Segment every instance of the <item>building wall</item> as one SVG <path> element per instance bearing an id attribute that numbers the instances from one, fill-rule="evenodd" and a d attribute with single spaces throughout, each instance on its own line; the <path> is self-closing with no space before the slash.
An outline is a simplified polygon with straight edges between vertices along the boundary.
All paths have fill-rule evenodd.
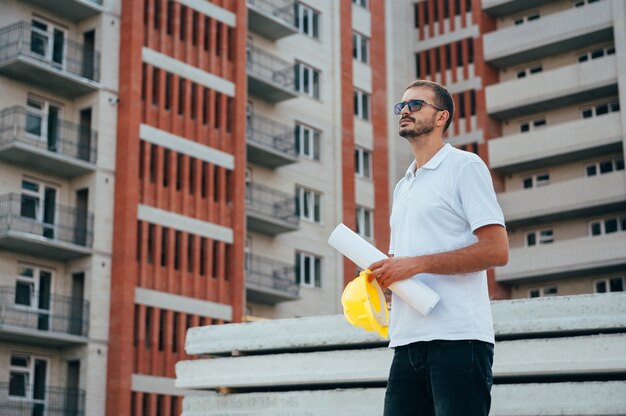
<path id="1" fill-rule="evenodd" d="M 0 284 L 3 288 L 3 326 L 0 345 L 0 382 L 9 383 L 11 355 L 19 354 L 48 360 L 45 386 L 66 389 L 69 384 L 67 369 L 69 361 L 78 361 L 80 366 L 78 386 L 85 394 L 84 413 L 96 415 L 103 414 L 106 401 L 101 381 L 106 377 L 106 356 L 108 339 L 109 285 L 112 244 L 112 223 L 115 140 L 118 63 L 120 2 L 108 0 L 101 6 L 96 3 L 87 6 L 90 15 L 76 18 L 71 14 L 84 8 L 76 2 L 68 2 L 68 8 L 55 9 L 55 4 L 43 8 L 27 1 L 2 0 L 1 5 L 0 28 L 24 22 L 24 30 L 20 36 L 27 43 L 32 37 L 31 20 L 35 19 L 48 25 L 48 40 L 52 37 L 52 26 L 63 32 L 63 54 L 59 59 L 60 67 L 54 67 L 49 55 L 40 61 L 34 60 L 14 72 L 10 69 L 17 63 L 4 61 L 0 78 L 2 123 L 6 127 L 18 128 L 17 143 L 33 143 L 24 131 L 24 121 L 10 118 L 11 107 L 17 106 L 26 109 L 28 97 L 42 100 L 60 108 L 59 118 L 73 125 L 59 129 L 60 148 L 36 150 L 30 146 L 21 160 L 10 159 L 10 147 L 2 147 L 0 194 L 24 194 L 22 180 L 34 180 L 42 186 L 50 186 L 56 189 L 55 203 L 74 211 L 78 203 L 77 191 L 87 189 L 86 211 L 93 215 L 92 243 L 61 242 L 64 229 L 57 228 L 47 237 L 42 236 L 41 216 L 34 221 L 38 224 L 21 235 L 25 245 L 10 242 L 7 228 L 3 228 L 2 241 L 9 241 L 0 252 Z M 32 325 L 32 320 L 16 324 L 6 310 L 17 311 L 23 317 L 33 313 L 26 307 L 14 305 L 20 265 L 52 271 L 50 315 L 52 328 L 45 330 Z M 95 158 L 81 173 L 69 174 L 64 170 L 81 162 L 64 140 L 75 143 L 80 124 L 96 133 L 98 141 L 92 142 Z M 72 73 L 78 59 L 84 57 L 84 33 L 94 30 L 95 68 L 100 76 L 93 82 Z M 77 336 L 68 333 L 67 325 L 57 319 L 67 319 L 66 304 L 74 299 L 88 302 L 85 318 L 88 332 Z M 76 213 L 64 218 L 64 208 L 55 208 L 54 224 L 67 224 L 71 232 L 75 232 Z M 81 293 L 75 293 L 72 281 L 77 273 L 84 273 Z M 91 107 L 91 120 L 81 122 L 80 111 Z M 90 84 L 89 89 L 76 93 L 69 92 L 75 85 Z M 56 252 L 61 246 L 73 253 L 66 258 Z M 6 34 L 1 41 L 3 50 L 9 51 Z M 52 160 L 61 160 L 60 167 L 51 169 Z M 42 131 L 43 143 L 53 133 Z M 32 51 L 26 48 L 20 52 L 24 58 Z M 49 72 L 35 76 L 38 67 Z M 8 205 L 5 201 L 2 214 L 5 219 Z M 64 78 L 68 88 L 58 87 Z M 16 336 L 16 330 L 24 331 L 25 336 Z M 47 118 L 48 111 L 44 108 L 41 118 Z M 33 84 L 29 77 L 40 78 Z M 14 216 L 11 221 L 20 221 Z"/>

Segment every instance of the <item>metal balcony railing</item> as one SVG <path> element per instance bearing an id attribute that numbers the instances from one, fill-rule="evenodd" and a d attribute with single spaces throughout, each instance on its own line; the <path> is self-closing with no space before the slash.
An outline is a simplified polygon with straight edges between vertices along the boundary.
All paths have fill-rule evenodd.
<path id="1" fill-rule="evenodd" d="M 248 74 L 271 84 L 277 85 L 288 90 L 294 90 L 294 64 L 284 60 L 265 51 L 249 43 L 247 44 L 247 64 Z"/>
<path id="2" fill-rule="evenodd" d="M 247 0 L 247 4 L 264 13 L 274 16 L 283 20 L 292 26 L 294 22 L 294 1 L 290 0 Z"/>
<path id="3" fill-rule="evenodd" d="M 279 123 L 258 114 L 252 114 L 247 121 L 247 141 L 265 146 L 277 151 L 284 153 L 292 157 L 296 157 L 294 131 L 292 127 Z"/>
<path id="4" fill-rule="evenodd" d="M 0 110 L 0 147 L 14 143 L 20 143 L 30 146 L 91 163 L 96 164 L 97 132 L 88 127 L 77 124 L 64 120 L 55 120 L 54 125 L 49 121 L 46 129 L 42 131 L 41 125 L 44 115 L 29 113 L 25 107 L 16 106 Z"/>
<path id="5" fill-rule="evenodd" d="M 31 293 L 27 289 L 22 292 L 11 286 L 0 286 L 0 325 L 7 325 L 15 327 L 60 333 L 87 337 L 89 328 L 89 302 L 84 300 L 60 295 L 53 295 L 35 292 Z"/>
<path id="6" fill-rule="evenodd" d="M 0 235 L 11 231 L 24 233 L 46 238 L 50 240 L 87 247 L 92 247 L 93 241 L 93 214 L 82 210 L 57 204 L 54 207 L 54 213 L 48 213 L 48 218 L 54 219 L 45 221 L 39 218 L 23 215 L 22 195 L 15 193 L 0 195 Z"/>
<path id="7" fill-rule="evenodd" d="M 10 383 L 0 382 L 0 414 L 5 415 L 54 416 L 85 416 L 85 391 L 80 389 L 73 389 L 34 384 L 35 385 L 27 385 L 17 382 Z"/>
<path id="8" fill-rule="evenodd" d="M 55 69 L 95 81 L 100 81 L 100 57 L 99 52 L 69 39 L 63 38 L 61 44 L 52 34 L 39 31 L 28 22 L 18 22 L 0 29 L 0 64 L 9 61 L 24 57 L 36 60 Z"/>
<path id="9" fill-rule="evenodd" d="M 293 296 L 298 296 L 299 292 L 299 286 L 296 282 L 295 277 L 295 270 L 294 266 L 271 259 L 247 253 L 245 258 L 246 282 L 254 284 L 260 287 L 281 291 Z"/>
<path id="10" fill-rule="evenodd" d="M 295 201 L 294 196 L 262 185 L 251 183 L 246 184 L 246 205 L 248 212 L 268 216 L 282 221 L 294 226 L 299 225 L 299 219 L 295 213 Z"/>

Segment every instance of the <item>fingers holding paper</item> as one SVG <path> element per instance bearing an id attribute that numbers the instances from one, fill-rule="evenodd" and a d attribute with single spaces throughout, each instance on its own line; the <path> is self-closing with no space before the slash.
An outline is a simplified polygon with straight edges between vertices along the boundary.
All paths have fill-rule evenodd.
<path id="1" fill-rule="evenodd" d="M 369 266 L 371 273 L 369 277 L 370 282 L 375 278 L 383 288 L 387 288 L 392 284 L 398 281 L 406 279 L 416 274 L 417 262 L 415 257 L 395 257 L 381 260 L 374 263 Z"/>

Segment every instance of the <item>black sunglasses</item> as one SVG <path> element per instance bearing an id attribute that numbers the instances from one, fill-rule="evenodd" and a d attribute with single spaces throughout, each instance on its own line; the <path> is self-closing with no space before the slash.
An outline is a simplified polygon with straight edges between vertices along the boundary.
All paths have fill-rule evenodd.
<path id="1" fill-rule="evenodd" d="M 421 109 L 423 105 L 428 105 L 440 111 L 445 110 L 432 104 L 420 99 L 414 99 L 406 102 L 402 102 L 395 104 L 393 108 L 395 115 L 400 115 L 404 107 L 407 106 L 410 112 L 415 112 Z"/>

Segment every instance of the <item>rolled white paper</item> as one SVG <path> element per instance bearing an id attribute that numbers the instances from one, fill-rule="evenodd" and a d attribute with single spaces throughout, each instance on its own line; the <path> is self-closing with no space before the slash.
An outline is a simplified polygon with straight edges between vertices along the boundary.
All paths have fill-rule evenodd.
<path id="1" fill-rule="evenodd" d="M 331 234 L 329 238 L 328 243 L 364 270 L 368 268 L 374 262 L 387 258 L 387 256 L 342 223 L 340 223 Z M 407 279 L 392 283 L 388 288 L 423 315 L 428 315 L 438 302 L 440 298 L 438 294 L 421 282 L 411 279 Z"/>

